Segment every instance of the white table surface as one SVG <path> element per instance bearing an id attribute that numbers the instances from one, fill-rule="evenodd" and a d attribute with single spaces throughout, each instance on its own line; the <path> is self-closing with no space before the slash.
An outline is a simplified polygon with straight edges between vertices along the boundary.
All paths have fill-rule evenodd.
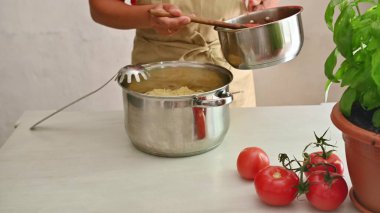
<path id="1" fill-rule="evenodd" d="M 229 132 L 220 146 L 204 154 L 183 158 L 166 158 L 149 155 L 136 150 L 129 141 L 124 129 L 123 111 L 91 112 L 63 112 L 49 119 L 33 132 L 28 129 L 35 122 L 51 112 L 44 111 L 28 111 L 20 118 L 18 126 L 0 150 L 0 212 L 54 213 L 65 212 L 75 213 L 92 212 L 244 212 L 317 212 L 303 197 L 286 207 L 273 207 L 263 204 L 256 195 L 252 182 L 241 179 L 236 171 L 236 159 L 242 149 L 249 146 L 258 146 L 267 152 L 273 165 L 279 165 L 277 158 L 278 153 L 283 152 L 299 157 L 304 146 L 314 140 L 314 130 L 319 136 L 328 128 L 330 128 L 328 135 L 338 147 L 338 155 L 344 159 L 344 145 L 340 133 L 332 124 L 329 117 L 332 105 L 322 105 L 318 106 L 298 106 L 264 107 L 231 109 L 231 122 Z M 336 212 L 357 212 L 348 198 Z M 351 185 L 346 168 L 345 179 Z"/>

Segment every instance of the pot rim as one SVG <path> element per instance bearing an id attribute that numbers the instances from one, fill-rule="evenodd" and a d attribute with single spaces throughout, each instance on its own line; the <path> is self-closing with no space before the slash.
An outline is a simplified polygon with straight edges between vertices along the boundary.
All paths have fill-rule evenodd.
<path id="1" fill-rule="evenodd" d="M 339 129 L 345 134 L 349 134 L 350 136 L 355 138 L 359 141 L 368 145 L 374 146 L 376 148 L 380 148 L 380 134 L 375 133 L 362 128 L 352 123 L 344 116 L 340 110 L 339 102 L 337 102 L 334 106 L 331 113 L 330 117 L 334 125 Z"/>
<path id="2" fill-rule="evenodd" d="M 196 93 L 188 95 L 170 96 L 159 96 L 147 95 L 143 93 L 141 93 L 126 89 L 127 88 L 122 87 L 123 91 L 124 91 L 127 93 L 129 93 L 138 97 L 141 97 L 151 99 L 165 99 L 176 100 L 193 99 L 199 97 L 208 96 L 206 95 L 216 94 L 220 91 L 224 89 L 224 88 L 229 85 L 226 85 L 222 87 L 211 91 L 200 93 Z"/>
<path id="3" fill-rule="evenodd" d="M 230 78 L 230 79 L 229 83 L 225 84 L 225 85 L 206 92 L 196 93 L 188 95 L 172 96 L 159 96 L 145 95 L 147 94 L 137 92 L 124 87 L 119 81 L 117 81 L 119 85 L 122 89 L 124 92 L 129 93 L 135 96 L 140 97 L 151 99 L 164 99 L 177 100 L 192 99 L 195 97 L 200 97 L 218 93 L 220 91 L 226 89 L 228 93 L 228 89 L 229 84 L 233 81 L 233 73 L 226 68 L 215 64 L 208 63 L 204 63 L 193 61 L 159 61 L 161 62 L 156 62 L 144 64 L 140 64 L 144 67 L 152 67 L 162 65 L 180 64 L 197 65 L 210 66 L 224 71 Z"/>
<path id="4" fill-rule="evenodd" d="M 224 21 L 227 22 L 244 17 L 252 14 L 256 14 L 263 13 L 268 11 L 281 9 L 288 8 L 295 8 L 299 10 L 297 12 L 282 19 L 276 21 L 270 22 L 264 24 L 260 24 L 260 25 L 256 27 L 236 29 L 232 29 L 220 27 L 214 27 L 214 31 L 215 30 L 219 32 L 238 32 L 243 31 L 254 30 L 260 28 L 278 23 L 286 20 L 292 17 L 300 15 L 303 10 L 303 7 L 298 5 L 287 5 L 289 6 L 284 6 L 274 7 L 263 10 L 256 11 L 250 12 L 247 14 L 241 15 Z"/>

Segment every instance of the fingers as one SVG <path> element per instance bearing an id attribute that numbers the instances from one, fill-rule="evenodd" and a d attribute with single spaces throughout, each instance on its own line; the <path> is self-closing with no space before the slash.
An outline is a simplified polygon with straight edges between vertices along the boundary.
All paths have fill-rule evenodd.
<path id="1" fill-rule="evenodd" d="M 168 12 L 173 16 L 177 17 L 182 16 L 182 11 L 174 5 L 170 4 L 166 4 L 162 5 L 163 9 Z"/>
<path id="2" fill-rule="evenodd" d="M 263 4 L 262 4 L 255 6 L 254 11 L 256 11 L 266 9 Z"/>
<path id="3" fill-rule="evenodd" d="M 248 0 L 248 8 L 247 6 L 248 11 L 255 11 L 257 10 L 259 5 L 261 5 L 262 1 L 263 0 Z"/>
<path id="4" fill-rule="evenodd" d="M 152 28 L 156 30 L 159 34 L 165 35 L 169 35 L 173 34 L 177 32 L 189 23 L 190 23 L 190 18 L 182 15 L 182 11 L 177 8 L 176 6 L 169 4 L 165 4 L 163 5 L 158 5 L 154 8 L 152 9 L 157 10 L 163 10 L 163 12 L 168 13 L 168 17 L 162 17 L 151 15 L 151 22 Z"/>
<path id="5" fill-rule="evenodd" d="M 264 0 L 262 5 L 263 5 L 264 8 L 269 8 L 278 6 L 279 2 L 279 0 Z"/>
<path id="6" fill-rule="evenodd" d="M 256 6 L 257 6 L 263 3 L 263 0 L 251 0 L 253 5 Z"/>
<path id="7" fill-rule="evenodd" d="M 248 11 L 253 11 L 262 10 L 267 8 L 276 7 L 278 4 L 279 0 L 248 0 L 248 5 L 247 7 Z"/>
<path id="8" fill-rule="evenodd" d="M 161 17 L 157 18 L 153 18 L 153 23 L 154 21 L 153 27 L 158 33 L 168 35 L 173 34 L 177 32 L 189 23 L 190 21 L 188 17 L 187 17 L 182 16 L 177 18 Z"/>

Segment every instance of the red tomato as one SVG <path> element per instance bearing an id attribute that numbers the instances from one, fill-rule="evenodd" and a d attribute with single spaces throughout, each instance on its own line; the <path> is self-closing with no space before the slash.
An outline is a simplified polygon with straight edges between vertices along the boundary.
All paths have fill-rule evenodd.
<path id="1" fill-rule="evenodd" d="M 309 189 L 306 195 L 309 202 L 315 207 L 320 210 L 327 211 L 331 211 L 337 209 L 342 203 L 345 199 L 348 193 L 348 187 L 346 182 L 342 176 L 336 173 L 331 172 L 327 173 L 326 171 L 318 171 L 311 173 L 307 180 L 309 185 Z"/>
<path id="2" fill-rule="evenodd" d="M 298 191 L 297 187 L 299 183 L 299 179 L 296 173 L 292 171 L 279 166 L 269 166 L 259 172 L 256 176 L 254 182 L 256 192 L 261 200 L 267 204 L 275 206 L 284 206 L 289 204 L 296 198 Z"/>
<path id="3" fill-rule="evenodd" d="M 327 168 L 330 172 L 334 172 L 338 174 L 342 175 L 344 171 L 343 164 L 342 160 L 337 155 L 333 153 L 326 159 L 322 157 L 322 152 L 315 152 L 310 154 L 310 164 L 313 165 L 317 165 L 319 166 L 316 166 L 310 167 L 308 172 L 305 172 L 305 175 L 308 176 L 313 172 L 316 171 L 326 171 Z M 327 164 L 327 166 L 323 165 L 318 165 L 319 164 Z M 331 165 L 333 166 L 328 166 Z"/>
<path id="4" fill-rule="evenodd" d="M 269 158 L 265 152 L 261 149 L 257 147 L 248 147 L 243 150 L 240 153 L 237 160 L 237 169 L 241 177 L 249 180 L 253 180 L 256 174 L 262 169 L 268 166 L 269 166 Z"/>

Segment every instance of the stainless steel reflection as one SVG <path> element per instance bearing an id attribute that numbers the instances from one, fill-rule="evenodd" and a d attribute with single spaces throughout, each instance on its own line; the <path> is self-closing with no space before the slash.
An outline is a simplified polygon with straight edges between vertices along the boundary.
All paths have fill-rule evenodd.
<path id="1" fill-rule="evenodd" d="M 299 53 L 302 47 L 304 38 L 302 25 L 301 14 L 303 8 L 299 6 L 285 6 L 254 12 L 228 20 L 225 22 L 236 23 L 255 23 L 261 26 L 235 30 L 217 27 L 215 28 L 218 32 L 223 54 L 229 64 L 238 69 L 255 69 L 267 67 L 286 62 L 296 57 Z"/>
<path id="2" fill-rule="evenodd" d="M 123 95 L 125 119 L 125 127 L 129 137 L 134 146 L 144 152 L 155 155 L 170 157 L 180 157 L 194 155 L 206 152 L 214 148 L 220 144 L 228 130 L 229 124 L 229 108 L 228 104 L 232 102 L 232 96 L 228 91 L 228 85 L 232 80 L 232 74 L 227 70 L 221 67 L 215 65 L 190 62 L 163 62 L 143 65 L 152 76 L 146 81 L 140 82 L 137 89 L 132 87 L 126 83 L 119 83 L 123 90 Z M 203 80 L 196 78 L 203 78 L 207 79 L 208 75 L 213 73 L 221 77 L 222 86 L 213 89 L 209 91 L 193 95 L 184 96 L 166 97 L 149 96 L 144 94 L 144 90 L 150 87 L 149 81 L 154 82 L 156 76 L 153 72 L 163 72 L 171 68 L 177 68 L 179 73 L 184 68 L 190 68 L 199 69 L 206 73 L 203 75 L 196 75 L 182 76 L 186 73 L 179 75 L 185 78 L 194 78 L 189 82 L 198 82 Z"/>

